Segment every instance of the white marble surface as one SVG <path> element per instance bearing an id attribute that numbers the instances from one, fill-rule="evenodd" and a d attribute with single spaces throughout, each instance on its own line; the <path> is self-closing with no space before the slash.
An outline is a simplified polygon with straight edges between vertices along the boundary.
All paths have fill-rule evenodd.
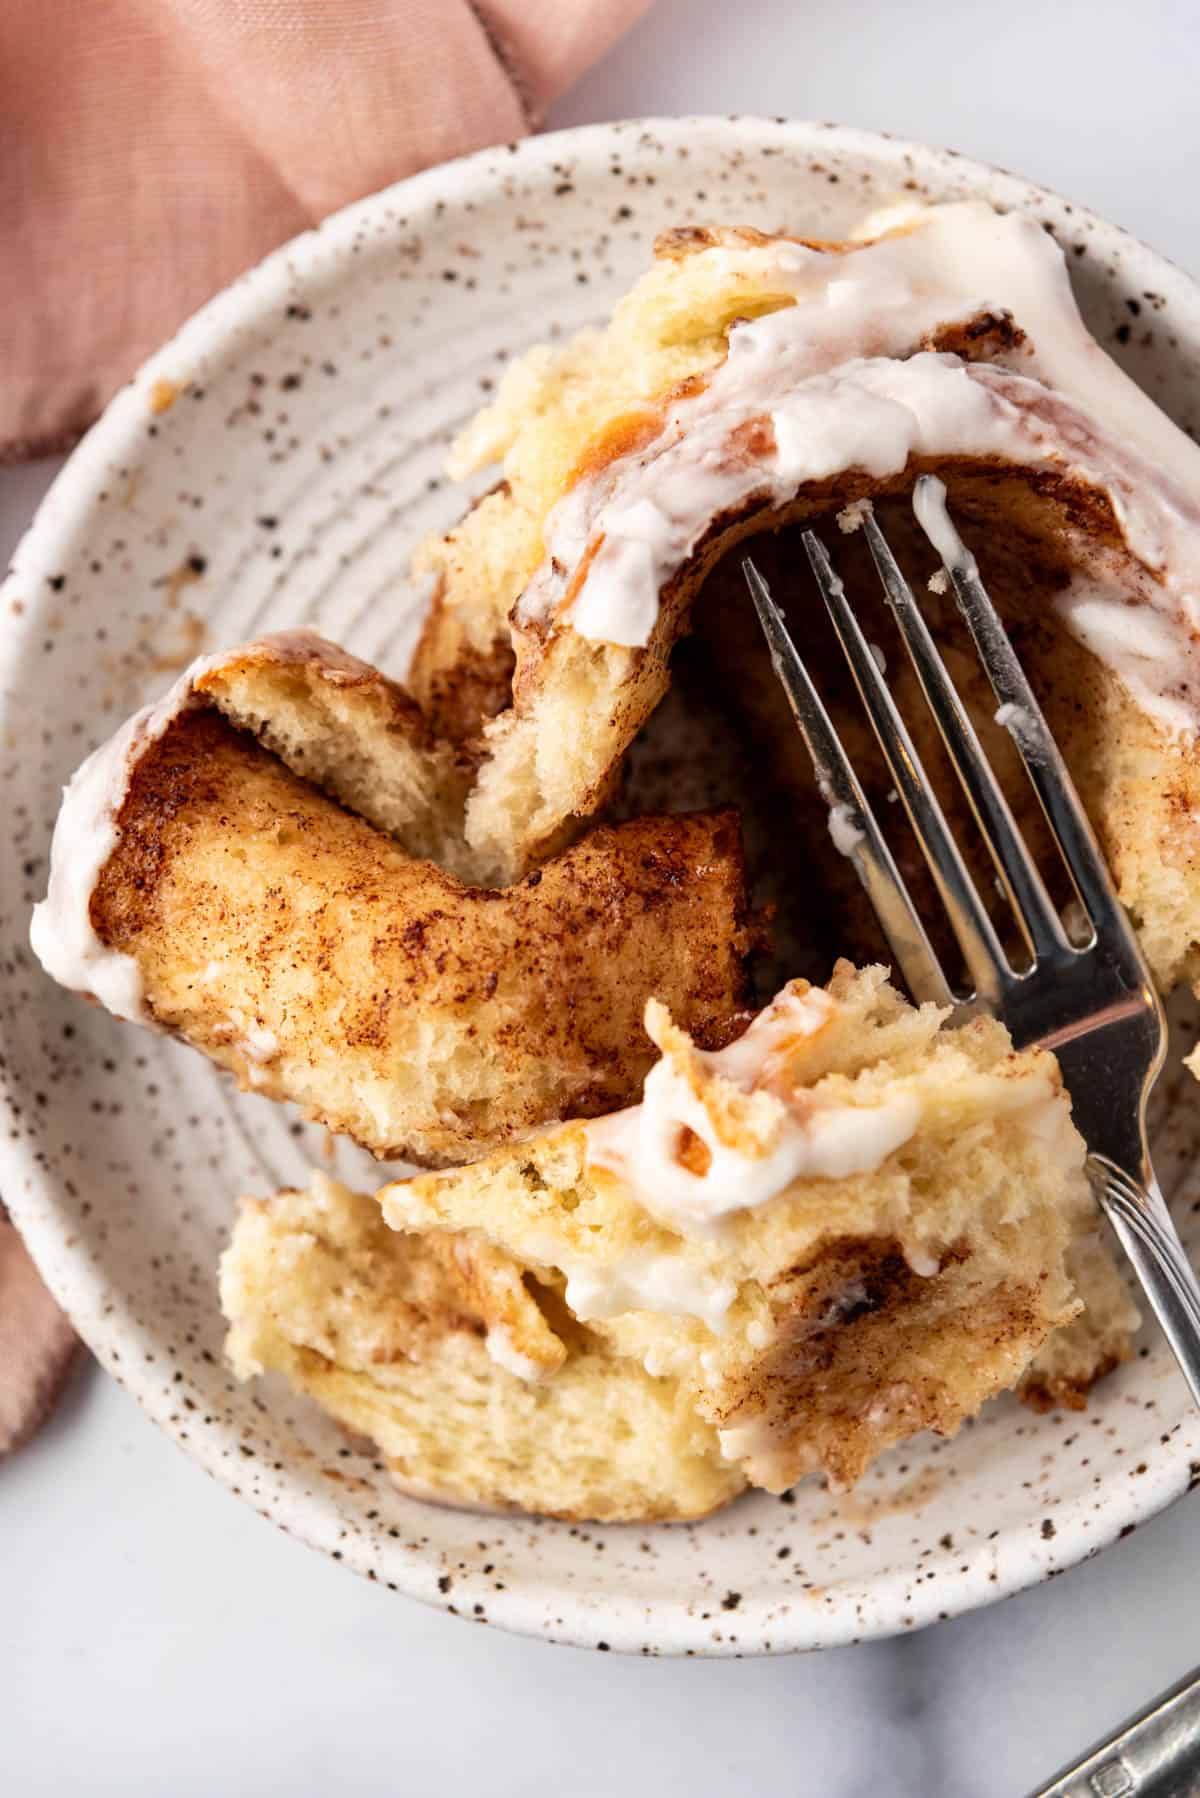
<path id="1" fill-rule="evenodd" d="M 736 1663 L 631 1662 L 521 1641 L 435 1614 L 358 1580 L 269 1528 L 182 1457 L 101 1374 L 85 1370 L 53 1425 L 0 1476 L 0 1793 L 163 1795 L 428 1793 L 480 1788 L 496 1798 L 710 1795 L 754 1789 L 842 1798 L 1014 1798 L 1199 1660 L 1192 1567 L 1200 1550 L 1200 1510 L 1186 1500 L 1093 1563 L 1024 1596 L 912 1638 L 802 1659 Z M 950 144 L 1077 196 L 1200 273 L 1200 219 L 1194 208 L 1200 125 L 1194 90 L 1200 23 L 1193 0 L 1012 1 L 1006 6 L 924 0 L 919 8 L 880 1 L 666 0 L 554 113 L 559 124 L 646 113 L 742 111 L 836 119 Z M 30 515 L 47 470 L 0 471 L 0 558 Z"/>

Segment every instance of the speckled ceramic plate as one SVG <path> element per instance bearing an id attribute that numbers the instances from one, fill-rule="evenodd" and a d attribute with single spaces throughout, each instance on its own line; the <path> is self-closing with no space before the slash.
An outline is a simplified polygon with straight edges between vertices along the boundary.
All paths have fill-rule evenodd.
<path id="1" fill-rule="evenodd" d="M 0 874 L 3 951 L 0 1186 L 50 1285 L 103 1363 L 203 1465 L 265 1516 L 391 1589 L 515 1629 L 577 1643 L 647 1652 L 730 1653 L 806 1648 L 915 1627 L 1029 1584 L 1091 1554 L 1184 1490 L 1200 1462 L 1200 1428 L 1160 1341 L 1151 1336 L 1084 1414 L 1039 1416 L 1002 1401 L 951 1444 L 922 1439 L 886 1458 L 852 1497 L 835 1501 L 814 1481 L 782 1499 L 756 1495 L 701 1525 L 604 1529 L 482 1517 L 408 1501 L 390 1488 L 379 1465 L 280 1388 L 236 1388 L 224 1369 L 214 1272 L 236 1193 L 298 1180 L 321 1142 L 284 1109 L 236 1092 L 197 1055 L 89 1010 L 45 981 L 26 948 L 29 907 L 45 888 L 47 841 L 60 787 L 83 754 L 199 649 L 303 621 L 400 674 L 423 598 L 404 573 L 412 545 L 464 504 L 439 476 L 444 445 L 522 346 L 596 319 L 646 263 L 657 230 L 689 221 L 736 221 L 836 237 L 869 209 L 906 193 L 942 198 L 979 194 L 1038 216 L 1065 246 L 1092 329 L 1184 425 L 1200 417 L 1200 293 L 1182 274 L 1109 225 L 1030 185 L 952 156 L 855 131 L 804 124 L 706 120 L 597 127 L 543 138 L 441 167 L 356 206 L 277 253 L 206 308 L 121 393 L 63 470 L 19 552 L 2 596 L 3 792 L 16 843 Z M 1158 1156 L 1184 1228 L 1195 1223 L 1185 1109 L 1166 1099 Z"/>

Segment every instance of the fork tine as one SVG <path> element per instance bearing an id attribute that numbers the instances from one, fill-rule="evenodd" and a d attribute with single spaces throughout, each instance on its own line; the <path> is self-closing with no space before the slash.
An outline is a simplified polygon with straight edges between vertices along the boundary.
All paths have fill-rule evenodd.
<path id="1" fill-rule="evenodd" d="M 742 564 L 777 674 L 814 765 L 820 791 L 827 804 L 844 808 L 847 825 L 856 837 L 849 856 L 878 916 L 890 948 L 914 1000 L 954 1007 L 956 1001 L 832 721 L 793 642 L 784 619 L 756 565 L 747 557 Z"/>
<path id="2" fill-rule="evenodd" d="M 969 801 L 978 826 L 992 856 L 1018 922 L 1035 960 L 1070 950 L 1063 926 L 1013 817 L 1003 791 L 992 770 L 922 614 L 871 510 L 864 514 L 865 534 L 889 604 L 905 643 L 926 700 Z"/>
<path id="3" fill-rule="evenodd" d="M 953 584 L 958 603 L 1000 707 L 996 718 L 1008 729 L 1038 797 L 1095 933 L 1116 932 L 1126 953 L 1132 953 L 1144 968 L 1141 952 L 1071 778 L 999 616 L 981 582 L 975 558 L 959 537 L 946 509 L 944 484 L 937 476 L 921 476 L 914 486 L 913 507 L 919 524 L 941 558 Z"/>
<path id="4" fill-rule="evenodd" d="M 980 1001 L 992 1008 L 998 1005 L 1003 987 L 1012 973 L 999 940 L 945 820 L 931 784 L 868 643 L 846 599 L 844 589 L 819 539 L 810 530 L 802 536 L 806 551 L 877 738 L 958 939 Z"/>

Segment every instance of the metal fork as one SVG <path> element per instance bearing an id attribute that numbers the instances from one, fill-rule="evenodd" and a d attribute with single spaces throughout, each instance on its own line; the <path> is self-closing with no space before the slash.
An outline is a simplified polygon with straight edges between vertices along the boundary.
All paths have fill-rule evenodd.
<path id="1" fill-rule="evenodd" d="M 981 1009 L 1003 1020 L 1018 1048 L 1038 1046 L 1054 1051 L 1072 1100 L 1074 1119 L 1089 1150 L 1088 1167 L 1098 1200 L 1121 1241 L 1196 1400 L 1200 1405 L 1200 1290 L 1153 1173 L 1146 1136 L 1146 1102 L 1165 1058 L 1166 1024 L 1158 995 L 1069 774 L 969 550 L 949 519 L 942 482 L 924 475 L 913 490 L 913 510 L 942 561 L 998 702 L 997 721 L 1008 728 L 1067 866 L 1091 931 L 1085 942 L 1069 938 L 915 600 L 869 506 L 861 522 L 887 601 L 1028 949 L 1029 965 L 1014 968 L 981 900 L 888 686 L 819 537 L 804 533 L 805 550 L 894 782 L 964 955 L 974 991 L 955 994 L 934 951 L 835 728 L 762 576 L 749 558 L 742 564 L 775 667 L 813 761 L 821 793 L 836 814 L 841 839 L 877 913 L 893 954 L 914 999 L 951 1007 L 957 1021 Z"/>

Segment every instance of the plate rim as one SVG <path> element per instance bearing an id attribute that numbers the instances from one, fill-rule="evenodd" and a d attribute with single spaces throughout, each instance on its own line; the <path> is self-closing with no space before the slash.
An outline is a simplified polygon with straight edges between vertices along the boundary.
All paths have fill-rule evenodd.
<path id="1" fill-rule="evenodd" d="M 862 127 L 736 114 L 636 118 L 572 127 L 477 151 L 418 173 L 353 202 L 274 250 L 200 307 L 143 363 L 81 439 L 47 492 L 13 553 L 10 576 L 0 585 L 0 604 L 29 565 L 51 568 L 55 549 L 85 519 L 96 497 L 95 474 L 117 462 L 145 421 L 145 389 L 177 363 L 220 353 L 230 338 L 259 327 L 306 275 L 303 262 L 316 250 L 340 253 L 361 227 L 393 206 L 411 214 L 498 186 L 498 151 L 507 149 L 513 173 L 541 172 L 565 155 L 584 159 L 637 131 L 674 145 L 703 134 L 756 146 L 771 137 L 804 154 L 824 146 L 933 176 L 954 177 L 1005 206 L 1069 208 L 1081 225 L 1106 240 L 1122 239 L 1171 277 L 1170 285 L 1200 303 L 1200 286 L 1185 270 L 1103 216 L 1011 171 L 953 151 Z M 1192 1488 L 1198 1477 L 1182 1442 L 1179 1454 L 1167 1457 L 1139 1481 L 1111 1484 L 1101 1527 L 1081 1532 L 1082 1500 L 1068 1501 L 1056 1511 L 1053 1550 L 1042 1557 L 1014 1531 L 1015 1553 L 1001 1573 L 986 1543 L 964 1552 L 969 1568 L 953 1582 L 924 1583 L 887 1604 L 887 1586 L 901 1585 L 909 1569 L 896 1568 L 868 1589 L 891 1613 L 890 1622 L 856 1617 L 852 1587 L 831 1611 L 791 1592 L 787 1614 L 748 1597 L 738 1611 L 736 1640 L 715 1640 L 697 1604 L 646 1605 L 635 1597 L 607 1593 L 603 1602 L 574 1594 L 533 1566 L 530 1578 L 500 1594 L 487 1589 L 487 1621 L 516 1633 L 592 1647 L 602 1626 L 605 1645 L 617 1650 L 704 1655 L 794 1652 L 901 1633 L 1010 1595 L 1090 1558 Z M 129 1391 L 149 1417 L 208 1473 L 232 1490 L 237 1477 L 219 1453 L 216 1431 L 190 1433 L 149 1377 L 139 1382 L 120 1351 L 149 1329 L 115 1310 L 111 1325 L 83 1298 L 103 1285 L 99 1268 L 85 1275 L 82 1257 L 73 1259 L 75 1286 L 68 1297 L 48 1247 L 62 1248 L 61 1225 L 27 1201 L 26 1182 L 52 1190 L 58 1183 L 38 1171 L 29 1145 L 0 1136 L 0 1191 L 49 1288 L 101 1365 Z M 430 1586 L 428 1559 L 417 1554 L 395 1558 L 398 1590 L 439 1608 L 452 1608 Z M 307 1514 L 317 1508 L 297 1494 L 287 1522 L 270 1513 L 269 1521 L 329 1556 L 335 1545 Z M 0 725 L 11 714 L 7 672 L 28 624 L 0 638 Z M 352 1534 L 338 1544 L 343 1563 L 375 1579 L 370 1546 Z M 546 1599 L 552 1599 L 563 1624 L 556 1632 L 546 1627 Z M 456 1596 L 471 1596 L 468 1575 Z"/>

